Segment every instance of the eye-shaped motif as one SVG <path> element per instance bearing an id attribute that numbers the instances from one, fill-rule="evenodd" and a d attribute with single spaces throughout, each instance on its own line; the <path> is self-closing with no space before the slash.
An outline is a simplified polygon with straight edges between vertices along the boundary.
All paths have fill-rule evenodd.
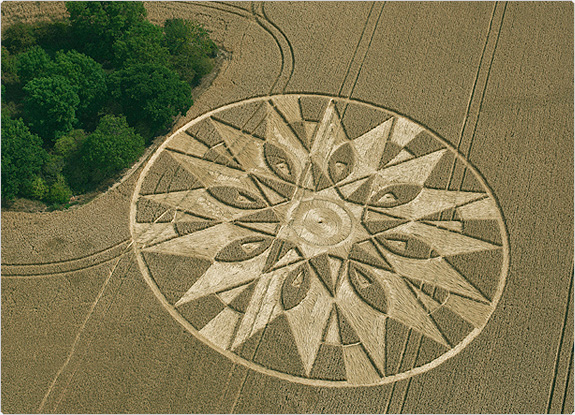
<path id="1" fill-rule="evenodd" d="M 244 261 L 255 257 L 263 253 L 270 246 L 273 241 L 273 238 L 262 237 L 258 236 L 250 236 L 232 242 L 221 249 L 218 253 L 215 258 L 216 261 L 225 262 L 235 262 Z"/>
<path id="2" fill-rule="evenodd" d="M 408 203 L 417 197 L 423 188 L 419 185 L 407 184 L 394 184 L 386 187 L 373 195 L 368 202 L 368 205 L 376 207 L 391 208 Z"/>
<path id="3" fill-rule="evenodd" d="M 277 176 L 286 181 L 291 183 L 295 183 L 297 179 L 295 169 L 295 165 L 291 158 L 288 156 L 287 152 L 275 145 L 270 143 L 264 143 L 264 157 L 266 162 L 269 167 Z"/>
<path id="4" fill-rule="evenodd" d="M 351 284 L 358 295 L 362 299 L 368 304 L 377 310 L 383 313 L 386 313 L 388 308 L 386 291 L 376 278 L 368 271 L 356 264 L 350 262 L 349 271 L 349 277 Z"/>
<path id="5" fill-rule="evenodd" d="M 217 186 L 207 189 L 208 193 L 219 201 L 236 208 L 243 209 L 258 209 L 267 207 L 266 203 L 258 196 L 246 190 L 228 186 Z"/>
<path id="6" fill-rule="evenodd" d="M 415 259 L 427 259 L 439 256 L 438 255 L 431 246 L 411 235 L 395 233 L 376 236 L 376 240 L 385 248 L 395 254 L 405 257 Z"/>
<path id="7" fill-rule="evenodd" d="M 283 284 L 281 292 L 281 298 L 283 307 L 285 310 L 289 310 L 300 304 L 307 295 L 310 288 L 310 273 L 307 264 L 304 264 L 291 271 L 286 278 Z"/>
<path id="8" fill-rule="evenodd" d="M 350 175 L 353 169 L 355 161 L 354 155 L 352 147 L 349 143 L 347 143 L 340 146 L 332 155 L 328 164 L 328 170 L 330 177 L 334 183 L 338 183 Z"/>

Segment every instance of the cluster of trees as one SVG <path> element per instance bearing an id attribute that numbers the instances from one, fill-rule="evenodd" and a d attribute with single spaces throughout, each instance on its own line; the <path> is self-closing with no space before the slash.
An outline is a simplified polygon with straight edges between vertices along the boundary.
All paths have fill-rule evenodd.
<path id="1" fill-rule="evenodd" d="M 217 48 L 205 29 L 199 25 L 182 19 L 167 20 L 161 27 L 146 20 L 146 10 L 142 2 L 66 2 L 70 18 L 61 21 L 31 24 L 17 23 L 7 28 L 2 34 L 2 198 L 6 201 L 18 197 L 42 200 L 51 204 L 65 204 L 73 193 L 82 193 L 95 188 L 121 170 L 131 165 L 142 153 L 153 137 L 169 128 L 175 116 L 186 112 L 192 104 L 191 89 L 199 83 L 202 77 L 212 70 Z"/>

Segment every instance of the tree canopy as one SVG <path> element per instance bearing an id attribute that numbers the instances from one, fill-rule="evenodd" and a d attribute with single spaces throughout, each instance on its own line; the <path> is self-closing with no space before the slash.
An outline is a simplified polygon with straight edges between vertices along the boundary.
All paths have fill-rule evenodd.
<path id="1" fill-rule="evenodd" d="M 110 61 L 113 57 L 112 44 L 137 23 L 144 21 L 147 12 L 142 2 L 122 1 L 71 1 L 66 3 L 66 7 L 70 15 L 72 29 L 80 45 L 94 58 L 101 61 Z"/>
<path id="2" fill-rule="evenodd" d="M 21 119 L 11 119 L 3 114 L 1 128 L 2 132 L 1 171 L 1 176 L 2 184 L 1 189 L 2 199 L 10 200 L 19 195 L 23 195 L 24 189 L 32 183 L 40 172 L 47 157 L 47 153 L 42 146 L 42 140 L 36 135 L 31 133 L 28 128 Z"/>
<path id="3" fill-rule="evenodd" d="M 24 137 L 14 145 L 14 139 L 2 140 L 9 150 L 2 152 L 2 178 L 6 180 L 6 197 L 25 197 L 38 199 L 57 205 L 68 202 L 70 194 L 98 189 L 112 176 L 135 161 L 142 152 L 146 141 L 150 142 L 154 135 L 165 132 L 178 114 L 187 112 L 192 103 L 191 88 L 199 83 L 202 77 L 212 70 L 217 48 L 202 25 L 181 19 L 168 19 L 164 25 L 156 25 L 147 20 L 144 3 L 136 1 L 66 1 L 69 16 L 58 21 L 44 21 L 13 24 L 2 31 L 2 105 L 3 133 Z M 29 148 L 39 155 L 26 166 L 11 151 L 22 152 L 22 161 L 30 156 Z M 11 182 L 7 175 L 20 174 Z M 21 164 L 21 170 L 12 167 Z"/>
<path id="4" fill-rule="evenodd" d="M 82 153 L 83 163 L 86 170 L 91 172 L 91 179 L 95 181 L 101 180 L 106 178 L 117 171 L 130 166 L 143 152 L 145 143 L 143 138 L 134 131 L 128 124 L 125 117 L 117 117 L 112 115 L 108 115 L 103 117 L 95 131 L 87 137 L 82 146 Z"/>
<path id="5" fill-rule="evenodd" d="M 177 74 L 164 66 L 153 64 L 136 64 L 116 72 L 110 77 L 110 84 L 113 95 L 121 104 L 129 122 L 133 125 L 142 120 L 148 120 L 152 128 L 157 131 L 167 127 L 171 123 L 173 118 L 181 112 L 185 112 L 192 104 L 191 89 L 185 82 L 181 81 Z"/>
<path id="6" fill-rule="evenodd" d="M 59 135 L 67 132 L 71 130 L 77 122 L 76 111 L 79 105 L 80 101 L 76 90 L 66 78 L 62 76 L 47 77 L 35 78 L 26 84 L 24 88 L 26 95 L 24 103 L 24 114 L 28 124 L 33 132 L 38 134 L 50 143 Z"/>

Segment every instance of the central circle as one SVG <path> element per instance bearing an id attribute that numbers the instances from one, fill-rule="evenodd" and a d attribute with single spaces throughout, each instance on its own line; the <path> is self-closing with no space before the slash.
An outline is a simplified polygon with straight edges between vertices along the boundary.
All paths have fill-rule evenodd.
<path id="1" fill-rule="evenodd" d="M 321 246 L 335 245 L 347 238 L 351 232 L 352 226 L 352 220 L 350 215 L 345 208 L 335 201 L 323 199 L 303 200 L 296 208 L 292 215 L 291 226 L 299 237 L 308 243 Z"/>

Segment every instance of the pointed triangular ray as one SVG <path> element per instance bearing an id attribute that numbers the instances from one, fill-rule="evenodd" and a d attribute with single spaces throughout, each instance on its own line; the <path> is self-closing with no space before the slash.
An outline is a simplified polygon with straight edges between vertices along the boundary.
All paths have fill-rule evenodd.
<path id="1" fill-rule="evenodd" d="M 186 221 L 178 222 L 174 223 L 175 230 L 179 236 L 183 236 L 192 233 L 205 229 L 218 224 L 220 222 L 214 221 L 201 220 L 197 221 Z"/>
<path id="2" fill-rule="evenodd" d="M 221 203 L 214 198 L 204 189 L 195 189 L 195 190 L 162 194 L 150 195 L 144 196 L 145 198 L 162 203 L 198 216 L 200 218 L 212 218 L 217 217 L 223 220 L 229 220 L 241 215 L 245 214 L 245 210 L 233 207 L 229 205 Z"/>
<path id="3" fill-rule="evenodd" d="M 295 266 L 287 267 L 261 275 L 256 284 L 250 301 L 246 309 L 244 317 L 240 324 L 235 338 L 232 344 L 232 350 L 236 349 L 245 341 L 252 336 L 258 331 L 264 328 L 281 313 L 280 297 L 282 284 L 285 278 L 297 265 Z M 262 271 L 258 271 L 257 276 Z"/>
<path id="4" fill-rule="evenodd" d="M 311 171 L 313 178 L 314 188 L 317 192 L 327 188 L 331 186 L 332 184 L 326 173 L 321 169 L 320 165 L 312 161 L 311 167 Z"/>
<path id="5" fill-rule="evenodd" d="M 249 284 L 245 284 L 235 287 L 218 292 L 217 294 L 222 301 L 226 304 L 228 305 L 240 294 L 249 287 L 249 286 L 254 283 L 247 283 Z"/>
<path id="6" fill-rule="evenodd" d="M 331 313 L 328 321 L 327 326 L 323 340 L 326 343 L 337 345 L 341 345 L 341 340 L 339 332 L 339 325 L 337 317 L 337 313 L 335 309 L 335 304 L 331 311 Z"/>
<path id="7" fill-rule="evenodd" d="M 499 212 L 497 207 L 493 199 L 489 198 L 484 199 L 456 208 L 457 212 L 462 220 L 495 219 L 494 220 L 499 218 Z"/>
<path id="8" fill-rule="evenodd" d="M 240 186 L 252 192 L 258 192 L 254 185 L 244 172 L 205 160 L 196 158 L 178 153 L 170 153 L 183 167 L 194 175 L 205 187 L 220 186 L 224 185 L 231 186 Z"/>
<path id="9" fill-rule="evenodd" d="M 418 222 L 409 222 L 384 233 L 384 236 L 390 232 L 409 235 L 417 235 L 417 238 L 425 242 L 441 255 L 444 256 L 456 255 L 478 251 L 490 250 L 499 248 L 499 246 L 466 236 L 459 233 Z"/>
<path id="10" fill-rule="evenodd" d="M 152 247 L 147 249 L 156 252 L 163 252 L 183 255 L 205 257 L 203 258 L 214 259 L 218 253 L 232 242 L 248 236 L 253 236 L 257 235 L 253 231 L 243 228 L 235 226 L 229 223 L 221 223 L 212 227 L 176 238 L 157 244 Z"/>
<path id="11" fill-rule="evenodd" d="M 463 223 L 460 221 L 429 221 L 425 223 L 427 223 L 434 226 L 455 232 L 462 232 L 463 230 Z"/>
<path id="12" fill-rule="evenodd" d="M 325 285 L 329 292 L 334 296 L 335 286 L 337 275 L 332 275 L 329 260 L 328 254 L 323 254 L 312 258 L 309 261 L 313 268 L 316 272 L 320 279 Z"/>
<path id="13" fill-rule="evenodd" d="M 256 282 L 252 282 L 247 285 L 244 288 L 229 304 L 230 307 L 238 312 L 245 313 L 248 307 L 254 292 L 256 286 Z"/>
<path id="14" fill-rule="evenodd" d="M 365 351 L 362 345 L 356 343 L 355 345 L 345 346 L 343 350 L 347 381 L 352 384 L 358 384 L 362 385 L 378 383 L 381 379 L 371 361 Z"/>
<path id="15" fill-rule="evenodd" d="M 169 151 L 162 151 L 153 164 L 144 181 L 140 190 L 140 195 L 146 195 L 158 193 L 162 193 L 196 189 L 202 187 L 202 184 L 197 177 L 183 167 L 172 155 L 176 154 Z"/>
<path id="16" fill-rule="evenodd" d="M 348 141 L 342 126 L 340 120 L 337 110 L 333 101 L 331 101 L 327 107 L 313 139 L 310 153 L 315 160 L 320 163 L 320 166 L 324 171 L 330 155 L 339 145 Z"/>
<path id="17" fill-rule="evenodd" d="M 447 307 L 477 328 L 481 327 L 485 324 L 493 309 L 491 305 L 479 302 L 453 294 L 450 294 L 445 303 L 445 307 Z"/>
<path id="18" fill-rule="evenodd" d="M 305 376 L 303 366 L 290 328 L 286 318 L 280 314 L 269 323 L 265 328 L 257 332 L 238 348 L 239 355 L 247 359 L 253 359 L 254 362 L 263 366 L 282 373 L 293 375 L 300 377 Z"/>
<path id="19" fill-rule="evenodd" d="M 487 194 L 483 193 L 479 193 L 456 191 L 431 189 L 423 188 L 417 197 L 410 202 L 403 205 L 385 209 L 380 211 L 393 215 L 408 218 L 413 220 L 417 220 L 435 213 L 466 204 L 473 201 L 484 198 Z"/>
<path id="20" fill-rule="evenodd" d="M 310 287 L 305 298 L 296 306 L 285 312 L 285 315 L 289 323 L 307 375 L 309 374 L 318 352 L 322 337 L 330 312 L 332 299 L 326 290 L 317 279 L 312 278 L 310 282 Z"/>
<path id="21" fill-rule="evenodd" d="M 373 183 L 375 179 L 375 176 L 370 176 L 367 180 L 360 185 L 354 192 L 347 197 L 349 201 L 360 204 L 365 204 L 370 196 Z"/>
<path id="22" fill-rule="evenodd" d="M 390 141 L 395 143 L 400 146 L 403 147 L 407 146 L 419 133 L 423 131 L 423 127 L 405 118 L 401 117 L 396 117 L 392 133 L 390 139 Z"/>
<path id="23" fill-rule="evenodd" d="M 276 239 L 272 244 L 264 267 L 263 272 L 267 272 L 270 270 L 279 266 L 280 262 L 287 254 L 291 252 L 295 253 L 297 246 L 294 244 L 288 241 L 280 239 Z"/>
<path id="24" fill-rule="evenodd" d="M 351 325 L 353 330 L 358 336 L 370 356 L 372 361 L 381 373 L 385 373 L 385 321 L 387 317 L 361 300 L 359 298 L 350 284 L 347 278 L 344 278 L 341 285 L 338 290 L 337 299 L 340 322 L 341 325 L 343 316 Z M 342 343 L 346 344 L 345 340 L 342 335 Z"/>
<path id="25" fill-rule="evenodd" d="M 176 255 L 142 251 L 142 256 L 153 279 L 165 296 L 168 301 L 172 305 L 180 299 L 185 293 L 212 264 L 207 260 Z M 172 277 L 176 274 L 177 278 Z"/>
<path id="26" fill-rule="evenodd" d="M 340 191 L 344 198 L 347 198 L 356 191 L 357 191 L 359 187 L 369 180 L 371 176 L 370 177 L 366 177 L 341 185 L 336 186 L 339 191 Z"/>
<path id="27" fill-rule="evenodd" d="M 349 254 L 349 259 L 380 268 L 388 270 L 391 270 L 391 266 L 389 264 L 378 252 L 376 257 L 372 252 L 371 248 L 369 251 L 362 247 L 357 244 L 353 245 Z M 371 244 L 371 242 L 368 243 Z"/>
<path id="28" fill-rule="evenodd" d="M 452 346 L 459 344 L 475 328 L 460 316 L 452 311 L 447 307 L 439 307 L 432 315 L 435 322 L 446 338 Z"/>
<path id="29" fill-rule="evenodd" d="M 340 338 L 343 345 L 349 345 L 356 344 L 360 342 L 360 340 L 356 332 L 345 317 L 340 308 L 334 303 L 338 319 L 339 327 Z"/>
<path id="30" fill-rule="evenodd" d="M 280 195 L 286 198 L 290 198 L 293 194 L 295 190 L 294 186 L 288 183 L 267 177 L 260 174 L 254 174 L 253 177 L 255 177 L 260 184 L 267 187 L 275 192 Z"/>
<path id="31" fill-rule="evenodd" d="M 267 104 L 268 110 L 266 129 L 266 135 L 268 142 L 278 144 L 284 148 L 290 149 L 297 160 L 303 161 L 307 159 L 308 153 L 302 141 L 298 138 L 294 132 L 271 105 Z"/>
<path id="32" fill-rule="evenodd" d="M 206 160 L 212 161 L 219 164 L 233 168 L 242 170 L 244 168 L 240 164 L 233 159 L 233 154 L 226 148 L 224 143 L 221 143 L 207 150 L 203 157 Z"/>
<path id="33" fill-rule="evenodd" d="M 386 230 L 394 228 L 402 224 L 407 222 L 407 220 L 393 217 L 380 212 L 375 211 L 371 209 L 367 209 L 363 219 L 363 223 L 366 228 L 369 232 L 373 234 L 386 231 Z"/>
<path id="34" fill-rule="evenodd" d="M 203 157 L 206 151 L 210 148 L 204 144 L 196 139 L 185 132 L 181 132 L 170 139 L 166 148 L 191 155 L 199 158 Z"/>
<path id="35" fill-rule="evenodd" d="M 257 222 L 253 222 L 249 223 L 238 222 L 237 225 L 263 234 L 276 236 L 276 235 L 280 225 L 276 223 Z"/>
<path id="36" fill-rule="evenodd" d="M 282 96 L 276 96 L 272 98 L 273 103 L 274 103 L 278 110 L 285 118 L 289 123 L 303 121 L 297 96 L 293 95 L 284 95 Z"/>
<path id="37" fill-rule="evenodd" d="M 303 121 L 305 122 L 295 122 L 290 124 L 290 126 L 297 137 L 304 146 L 309 149 L 311 144 L 311 138 L 315 129 L 315 122 L 310 132 L 309 124 L 311 123 Z"/>
<path id="38" fill-rule="evenodd" d="M 225 350 L 229 348 L 235 329 L 240 318 L 240 314 L 233 310 L 226 307 L 214 318 L 199 331 L 202 336 L 206 338 L 214 344 Z"/>
<path id="39" fill-rule="evenodd" d="M 341 345 L 336 345 L 324 343 L 320 345 L 315 362 L 309 376 L 312 378 L 333 381 L 346 381 L 345 364 L 343 354 L 343 349 Z"/>
<path id="40" fill-rule="evenodd" d="M 353 145 L 358 155 L 359 160 L 361 160 L 361 164 L 367 167 L 367 174 L 373 173 L 379 169 L 382 159 L 391 127 L 393 124 L 393 119 L 389 119 L 383 123 L 354 140 L 353 141 Z"/>
<path id="41" fill-rule="evenodd" d="M 424 155 L 438 150 L 445 147 L 439 140 L 434 137 L 429 133 L 425 131 L 421 131 L 406 145 L 406 149 L 412 154 L 416 156 Z"/>
<path id="42" fill-rule="evenodd" d="M 138 199 L 137 206 L 136 223 L 170 222 L 174 215 L 174 210 L 169 206 L 156 202 L 144 197 Z M 170 213 L 166 214 L 169 209 Z"/>
<path id="43" fill-rule="evenodd" d="M 406 258 L 387 252 L 386 257 L 398 273 L 408 278 L 415 279 L 435 286 L 440 287 L 452 292 L 476 299 L 480 301 L 486 301 L 484 297 L 471 285 L 452 267 L 443 258 L 433 258 L 425 260 Z"/>
<path id="44" fill-rule="evenodd" d="M 212 122 L 228 148 L 234 156 L 237 161 L 248 171 L 258 168 L 264 168 L 265 164 L 262 157 L 262 142 L 252 136 L 248 135 L 237 129 L 228 125 L 222 123 L 212 118 Z"/>
<path id="45" fill-rule="evenodd" d="M 414 292 L 419 301 L 423 304 L 426 309 L 428 313 L 432 313 L 442 305 L 430 296 L 425 293 L 418 287 L 412 282 L 406 278 L 407 283 Z"/>
<path id="46" fill-rule="evenodd" d="M 404 149 L 401 149 L 399 153 L 392 159 L 384 165 L 387 167 L 406 161 L 410 160 L 414 158 L 414 155 Z"/>
<path id="47" fill-rule="evenodd" d="M 257 181 L 257 184 L 261 194 L 262 194 L 269 205 L 274 206 L 286 202 L 288 199 L 278 193 L 270 187 L 265 185 L 259 181 Z"/>
<path id="48" fill-rule="evenodd" d="M 274 210 L 270 209 L 266 209 L 255 213 L 248 214 L 235 220 L 239 222 L 249 223 L 254 222 L 279 223 L 279 219 Z"/>
<path id="49" fill-rule="evenodd" d="M 382 285 L 388 286 L 391 293 L 389 301 L 389 317 L 397 320 L 439 343 L 448 346 L 448 344 L 445 338 L 416 297 L 403 278 L 394 273 L 374 268 L 369 269 Z"/>
<path id="50" fill-rule="evenodd" d="M 406 183 L 423 185 L 428 177 L 447 150 L 440 150 L 433 153 L 406 161 L 385 168 L 377 172 L 375 186 L 378 187 L 386 186 L 393 183 Z"/>
<path id="51" fill-rule="evenodd" d="M 141 246 L 147 246 L 155 244 L 177 237 L 177 234 L 172 223 L 164 223 L 140 224 L 136 223 L 134 226 L 134 238 L 137 244 Z"/>
<path id="52" fill-rule="evenodd" d="M 253 280 L 260 274 L 265 260 L 265 253 L 249 260 L 238 263 L 227 263 L 215 262 L 192 286 L 180 300 L 176 303 L 176 307 L 198 298 L 211 294 L 219 292 Z"/>

